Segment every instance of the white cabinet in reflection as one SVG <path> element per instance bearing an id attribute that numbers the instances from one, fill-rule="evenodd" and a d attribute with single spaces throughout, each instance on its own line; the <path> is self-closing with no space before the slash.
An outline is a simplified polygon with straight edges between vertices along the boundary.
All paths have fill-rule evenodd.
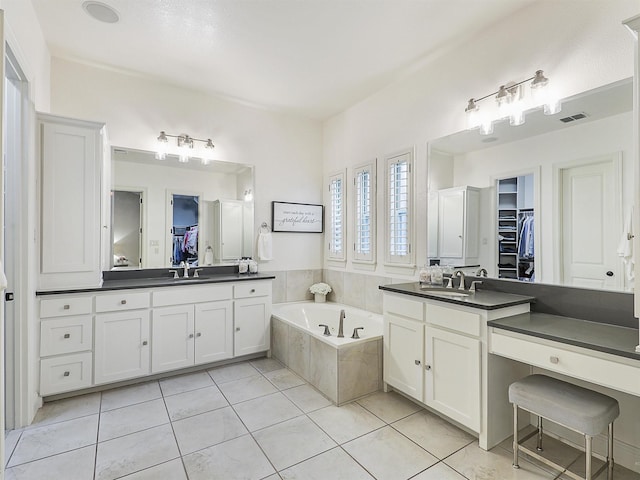
<path id="1" fill-rule="evenodd" d="M 237 260 L 243 256 L 243 250 L 244 202 L 239 200 L 217 200 L 213 202 L 213 218 L 212 233 L 214 257 L 214 263 Z"/>
<path id="2" fill-rule="evenodd" d="M 478 264 L 479 248 L 478 242 L 479 230 L 479 213 L 480 191 L 477 187 L 463 186 L 440 190 L 438 197 L 439 210 L 438 215 L 438 254 L 441 264 L 451 264 L 459 266 Z"/>

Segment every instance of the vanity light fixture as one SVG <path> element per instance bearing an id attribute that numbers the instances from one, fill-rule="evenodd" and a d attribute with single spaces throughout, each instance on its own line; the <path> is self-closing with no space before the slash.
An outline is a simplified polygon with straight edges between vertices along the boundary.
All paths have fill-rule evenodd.
<path id="1" fill-rule="evenodd" d="M 192 137 L 185 133 L 178 135 L 168 134 L 162 130 L 157 138 L 156 159 L 165 161 L 169 145 L 169 138 L 177 138 L 178 158 L 179 162 L 184 163 L 188 162 L 192 154 L 194 147 L 194 142 L 200 142 L 204 143 L 204 149 L 202 153 L 202 162 L 205 166 L 213 160 L 213 150 L 215 146 L 210 138 L 205 140 Z"/>
<path id="2" fill-rule="evenodd" d="M 249 202 L 253 200 L 253 194 L 251 189 L 249 189 L 244 191 L 244 201 Z"/>
<path id="3" fill-rule="evenodd" d="M 525 121 L 525 111 L 530 109 L 543 107 L 545 115 L 551 115 L 557 113 L 561 110 L 561 104 L 548 87 L 549 81 L 542 70 L 537 70 L 533 76 L 520 82 L 500 86 L 497 91 L 479 98 L 471 98 L 468 102 L 465 112 L 467 119 L 467 129 L 479 128 L 481 134 L 486 135 L 493 133 L 493 126 L 494 122 L 507 118 L 512 126 L 522 125 Z M 490 105 L 482 112 L 477 103 L 495 95 L 497 108 L 492 109 Z M 528 99 L 525 95 L 524 83 L 531 81 L 530 86 L 531 94 Z"/>

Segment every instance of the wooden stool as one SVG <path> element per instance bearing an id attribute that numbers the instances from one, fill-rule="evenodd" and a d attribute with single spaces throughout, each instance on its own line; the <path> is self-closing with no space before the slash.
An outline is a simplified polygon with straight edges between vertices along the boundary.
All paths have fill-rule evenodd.
<path id="1" fill-rule="evenodd" d="M 514 405 L 514 416 L 513 467 L 518 469 L 518 454 L 521 450 L 538 460 L 561 471 L 565 471 L 563 467 L 545 458 L 521 444 L 532 436 L 537 434 L 537 450 L 542 452 L 542 418 L 545 418 L 584 435 L 585 441 L 586 465 L 585 478 L 581 477 L 567 470 L 565 474 L 577 480 L 591 480 L 607 467 L 607 480 L 613 479 L 613 422 L 619 415 L 619 406 L 616 399 L 548 376 L 535 374 L 513 383 L 509 387 L 509 401 Z M 608 427 L 608 443 L 606 463 L 592 475 L 592 438 L 602 432 Z M 518 441 L 518 407 L 539 417 L 537 430 Z"/>

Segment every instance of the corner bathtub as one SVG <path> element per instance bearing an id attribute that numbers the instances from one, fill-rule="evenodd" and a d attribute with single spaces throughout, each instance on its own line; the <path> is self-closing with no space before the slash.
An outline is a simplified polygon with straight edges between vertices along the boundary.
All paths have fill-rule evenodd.
<path id="1" fill-rule="evenodd" d="M 383 324 L 381 315 L 352 307 L 335 303 L 296 302 L 273 305 L 271 327 L 272 355 L 319 390 L 336 404 L 340 405 L 382 389 L 382 336 Z M 340 310 L 345 310 L 344 330 L 344 338 L 337 338 Z M 355 327 L 365 327 L 359 331 L 360 339 L 350 339 Z M 317 325 L 328 324 L 332 335 L 328 337 L 323 335 L 324 328 Z"/>

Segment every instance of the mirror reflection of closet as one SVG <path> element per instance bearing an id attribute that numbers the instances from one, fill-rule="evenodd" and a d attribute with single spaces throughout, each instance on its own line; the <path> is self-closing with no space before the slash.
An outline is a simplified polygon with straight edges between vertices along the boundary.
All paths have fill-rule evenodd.
<path id="1" fill-rule="evenodd" d="M 529 174 L 498 179 L 496 183 L 497 197 L 497 265 L 498 277 L 531 282 L 535 281 L 535 215 L 534 174 Z"/>
<path id="2" fill-rule="evenodd" d="M 191 266 L 197 266 L 199 251 L 200 195 L 195 194 L 168 192 L 168 196 L 169 208 L 167 208 L 167 213 L 170 237 L 168 244 L 171 250 L 169 255 L 172 266 L 180 266 L 183 262 Z"/>
<path id="3" fill-rule="evenodd" d="M 142 268 L 142 215 L 143 191 L 114 190 L 111 197 L 112 205 L 112 227 L 111 231 L 112 237 L 112 249 L 114 268 Z"/>

